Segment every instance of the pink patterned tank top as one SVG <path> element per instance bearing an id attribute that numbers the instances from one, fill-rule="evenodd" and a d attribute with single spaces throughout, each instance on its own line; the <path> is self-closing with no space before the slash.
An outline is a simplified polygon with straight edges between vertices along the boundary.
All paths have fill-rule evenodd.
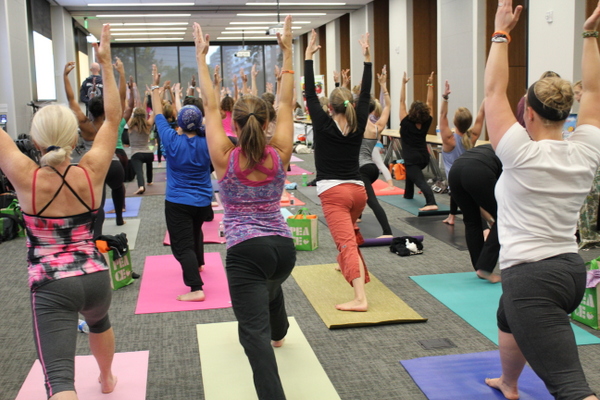
<path id="1" fill-rule="evenodd" d="M 242 171 L 239 162 L 239 156 L 241 149 L 237 146 L 231 153 L 229 164 L 225 176 L 219 181 L 220 191 L 224 209 L 224 228 L 228 248 L 251 238 L 276 235 L 289 238 L 293 238 L 280 210 L 280 203 L 286 176 L 281 159 L 278 154 L 271 146 L 266 146 L 265 155 L 262 162 L 254 168 L 268 176 L 264 181 L 253 181 L 246 178 L 253 170 Z M 264 167 L 263 162 L 269 155 L 273 161 L 272 170 Z"/>
<path id="2" fill-rule="evenodd" d="M 64 181 L 50 202 L 36 215 L 23 214 L 27 236 L 29 285 L 32 291 L 53 280 L 61 279 L 108 270 L 108 267 L 103 257 L 96 247 L 93 238 L 93 225 L 99 210 L 92 210 L 94 203 L 93 189 L 87 171 L 84 169 L 92 196 L 92 209 L 83 201 L 66 181 L 65 178 L 71 166 L 69 166 L 63 175 L 50 166 Z M 46 217 L 40 215 L 54 200 L 65 185 L 89 211 L 82 214 L 65 217 Z M 35 214 L 35 187 L 38 169 L 34 175 L 32 195 L 33 199 L 33 209 Z"/>

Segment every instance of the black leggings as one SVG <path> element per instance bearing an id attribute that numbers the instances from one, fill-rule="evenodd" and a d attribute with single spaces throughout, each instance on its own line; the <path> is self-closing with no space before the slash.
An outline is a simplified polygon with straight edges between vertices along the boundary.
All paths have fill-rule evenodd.
<path id="1" fill-rule="evenodd" d="M 155 140 L 156 138 L 157 155 L 157 159 L 158 163 L 161 163 L 162 159 L 162 150 L 160 136 L 157 129 L 155 129 L 154 134 Z"/>
<path id="2" fill-rule="evenodd" d="M 165 213 L 167 228 L 169 233 L 173 255 L 181 265 L 183 272 L 183 279 L 186 286 L 190 287 L 191 291 L 195 291 L 202 290 L 203 284 L 199 271 L 199 267 L 204 265 L 204 256 L 203 235 L 202 228 L 203 222 L 212 220 L 214 213 L 211 205 L 203 207 L 199 207 L 175 203 L 165 200 Z"/>
<path id="3" fill-rule="evenodd" d="M 271 340 L 281 340 L 286 336 L 289 324 L 285 307 L 284 295 L 281 286 L 291 273 L 296 261 L 296 250 L 292 239 L 279 236 L 266 236 L 249 239 L 227 249 L 226 268 L 233 310 L 238 321 L 239 341 L 244 348 L 252 368 L 255 388 L 260 400 L 285 400 L 273 348 L 270 343 Z"/>
<path id="4" fill-rule="evenodd" d="M 143 170 L 141 165 L 146 164 L 146 176 L 148 184 L 153 182 L 153 169 L 154 153 L 145 153 L 139 152 L 132 155 L 130 161 L 135 171 L 137 180 L 138 187 L 143 187 L 145 186 Z"/>
<path id="5" fill-rule="evenodd" d="M 111 327 L 108 312 L 111 301 L 112 291 L 108 271 L 103 271 L 90 274 L 55 280 L 40 287 L 31 293 L 32 316 L 34 339 L 44 375 L 48 398 L 61 391 L 74 391 L 74 361 L 76 349 L 77 337 L 78 312 L 83 315 L 92 333 L 103 333 Z"/>
<path id="6" fill-rule="evenodd" d="M 404 198 L 408 199 L 412 199 L 414 196 L 414 184 L 420 189 L 424 196 L 426 200 L 426 205 L 436 205 L 435 197 L 431 188 L 427 183 L 425 179 L 422 170 L 429 164 L 419 165 L 412 164 L 408 165 L 405 165 L 406 172 L 405 189 Z"/>
<path id="7" fill-rule="evenodd" d="M 499 329 L 503 332 L 512 333 L 514 338 L 530 366 L 543 381 L 551 394 L 558 400 L 581 400 L 593 394 L 586 381 L 578 355 L 578 350 L 568 314 L 575 310 L 583 298 L 586 282 L 586 267 L 581 257 L 576 253 L 567 253 L 536 262 L 519 264 L 502 270 L 502 293 L 497 316 Z"/>
<path id="8" fill-rule="evenodd" d="M 379 170 L 376 164 L 372 163 L 361 166 L 359 171 L 360 171 L 361 178 L 364 184 L 367 195 L 367 204 L 373 211 L 383 231 L 382 235 L 392 235 L 392 231 L 385 212 L 378 201 L 371 184 L 379 178 Z"/>
<path id="9" fill-rule="evenodd" d="M 452 197 L 462 211 L 467 245 L 469 251 L 472 264 L 475 270 L 481 270 L 489 272 L 493 271 L 497 263 L 500 249 L 497 230 L 497 223 L 494 223 L 486 240 L 484 242 L 482 221 L 480 207 L 487 211 L 496 221 L 497 217 L 497 203 L 494 195 L 494 191 L 497 180 L 497 175 L 483 164 L 476 160 L 464 159 L 457 159 L 451 168 L 448 179 L 452 192 Z"/>
<path id="10" fill-rule="evenodd" d="M 116 225 L 124 225 L 122 213 L 125 206 L 125 196 L 124 171 L 121 162 L 118 160 L 113 160 L 110 165 L 105 180 L 105 186 L 108 185 L 111 190 L 111 195 L 115 209 L 116 219 Z M 98 210 L 98 214 L 94 224 L 94 239 L 102 235 L 102 227 L 105 219 L 104 204 L 105 204 L 106 190 L 104 186 L 100 207 Z"/>

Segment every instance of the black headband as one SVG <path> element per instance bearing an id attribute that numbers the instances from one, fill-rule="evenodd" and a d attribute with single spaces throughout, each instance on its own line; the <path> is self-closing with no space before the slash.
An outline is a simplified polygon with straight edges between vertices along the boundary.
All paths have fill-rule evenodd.
<path id="1" fill-rule="evenodd" d="M 551 107 L 544 105 L 538 98 L 535 93 L 534 88 L 537 82 L 529 87 L 527 95 L 527 100 L 528 104 L 532 107 L 534 111 L 542 117 L 548 120 L 553 121 L 561 121 L 566 119 L 570 115 L 570 110 L 557 110 Z"/>

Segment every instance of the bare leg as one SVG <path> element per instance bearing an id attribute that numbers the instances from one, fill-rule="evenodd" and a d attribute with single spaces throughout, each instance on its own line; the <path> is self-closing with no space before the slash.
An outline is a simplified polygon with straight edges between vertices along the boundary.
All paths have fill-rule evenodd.
<path id="1" fill-rule="evenodd" d="M 112 328 L 111 328 L 106 331 L 98 334 L 89 332 L 89 340 L 90 348 L 98 364 L 100 371 L 100 375 L 99 380 L 101 384 L 102 393 L 111 393 L 114 389 L 117 383 L 117 378 L 112 373 L 111 368 L 115 350 L 115 343 L 114 332 Z"/>
<path id="2" fill-rule="evenodd" d="M 353 300 L 349 302 L 341 304 L 336 305 L 336 309 L 343 311 L 354 311 L 363 312 L 367 311 L 368 307 L 365 288 L 365 268 L 361 258 L 359 256 L 359 266 L 360 276 L 352 281 L 355 296 Z"/>
<path id="3" fill-rule="evenodd" d="M 75 391 L 64 391 L 56 394 L 49 398 L 49 400 L 79 400 Z"/>
<path id="4" fill-rule="evenodd" d="M 502 369 L 502 376 L 494 379 L 486 378 L 485 383 L 491 387 L 501 391 L 506 398 L 510 400 L 515 400 L 519 399 L 518 386 L 518 379 L 523 369 L 526 362 L 525 358 L 522 353 L 512 334 L 506 333 L 499 330 L 499 346 Z"/>

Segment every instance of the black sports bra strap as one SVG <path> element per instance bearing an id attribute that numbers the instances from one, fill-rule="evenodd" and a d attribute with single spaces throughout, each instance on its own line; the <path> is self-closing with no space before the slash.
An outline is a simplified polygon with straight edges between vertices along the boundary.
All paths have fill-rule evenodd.
<path id="1" fill-rule="evenodd" d="M 49 166 L 52 170 L 58 174 L 62 179 L 62 183 L 50 201 L 43 207 L 41 211 L 36 214 L 41 215 L 51 204 L 56 198 L 64 186 L 66 185 L 73 194 L 80 202 L 80 203 L 86 207 L 88 211 L 93 211 L 81 198 L 65 179 L 67 174 L 69 171 L 72 165 L 69 165 L 65 171 L 64 175 L 62 174 L 52 166 Z"/>

